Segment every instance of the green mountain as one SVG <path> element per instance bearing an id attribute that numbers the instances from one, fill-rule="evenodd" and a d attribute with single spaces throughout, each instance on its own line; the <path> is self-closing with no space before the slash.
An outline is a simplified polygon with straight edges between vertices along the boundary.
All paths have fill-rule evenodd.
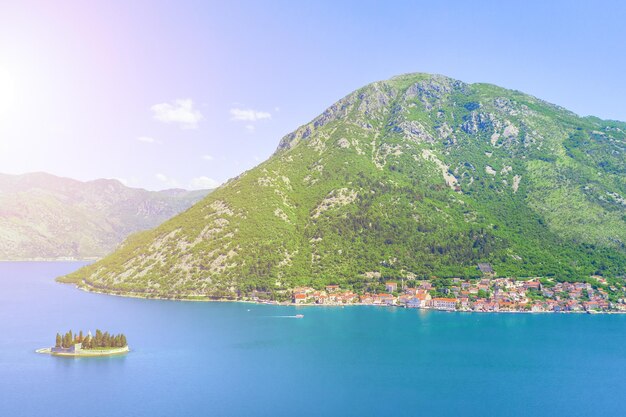
<path id="1" fill-rule="evenodd" d="M 99 180 L 83 182 L 42 173 L 19 175 L 0 175 L 0 260 L 76 258 L 80 259 L 101 257 L 114 250 L 117 245 L 131 233 L 152 228 L 189 207 L 207 195 L 207 191 L 188 191 L 176 189 L 154 192 L 127 187 L 116 180 Z"/>
<path id="2" fill-rule="evenodd" d="M 623 275 L 626 267 L 626 123 L 579 116 L 529 95 L 487 84 L 468 84 L 439 75 L 410 74 L 367 85 L 337 102 L 315 119 L 282 139 L 272 158 L 235 178 L 184 213 L 147 232 L 131 236 L 114 254 L 63 279 L 103 291 L 174 297 L 185 296 L 238 297 L 256 289 L 277 292 L 305 284 L 317 286 L 332 282 L 356 289 L 375 288 L 384 278 L 478 276 L 477 262 L 489 262 L 500 276 L 550 276 L 564 280 L 581 280 L 597 273 L 608 277 Z"/>

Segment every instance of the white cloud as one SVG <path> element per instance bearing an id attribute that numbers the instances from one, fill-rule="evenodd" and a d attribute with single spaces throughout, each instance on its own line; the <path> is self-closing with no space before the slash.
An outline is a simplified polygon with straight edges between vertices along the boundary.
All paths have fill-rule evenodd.
<path id="1" fill-rule="evenodd" d="M 181 128 L 186 129 L 194 129 L 198 128 L 198 123 L 205 118 L 203 116 L 198 110 L 194 109 L 193 102 L 191 99 L 178 99 L 170 103 L 162 103 L 151 106 L 154 118 L 165 123 L 178 123 Z"/>
<path id="2" fill-rule="evenodd" d="M 156 141 L 154 138 L 146 136 L 141 136 L 137 138 L 137 140 L 142 142 L 149 143 L 155 143 Z"/>
<path id="3" fill-rule="evenodd" d="M 214 179 L 205 176 L 202 176 L 191 179 L 189 188 L 197 190 L 200 189 L 212 189 L 217 188 L 220 184 L 220 182 Z"/>
<path id="4" fill-rule="evenodd" d="M 272 115 L 268 112 L 260 111 L 250 109 L 231 108 L 230 110 L 231 120 L 236 121 L 240 121 L 255 122 L 260 120 L 264 120 L 271 119 Z"/>
<path id="5" fill-rule="evenodd" d="M 165 175 L 161 173 L 158 173 L 154 176 L 166 186 L 170 188 L 176 188 L 180 187 L 178 181 L 172 178 L 170 178 Z"/>
<path id="6" fill-rule="evenodd" d="M 209 161 L 213 160 L 214 158 L 214 157 L 208 154 L 204 154 L 206 155 L 202 155 L 202 159 Z"/>

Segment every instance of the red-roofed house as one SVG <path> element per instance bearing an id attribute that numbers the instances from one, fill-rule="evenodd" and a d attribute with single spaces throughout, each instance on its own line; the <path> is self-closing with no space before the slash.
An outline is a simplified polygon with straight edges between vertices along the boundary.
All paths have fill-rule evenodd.
<path id="1" fill-rule="evenodd" d="M 524 285 L 526 289 L 534 289 L 539 290 L 541 289 L 541 285 L 539 281 L 526 281 Z"/>
<path id="2" fill-rule="evenodd" d="M 330 293 L 330 292 L 334 292 L 339 290 L 339 285 L 327 285 L 326 287 L 326 291 Z"/>
<path id="3" fill-rule="evenodd" d="M 456 309 L 456 305 L 458 301 L 456 298 L 435 298 L 430 301 L 430 304 L 433 308 L 441 310 L 454 310 Z"/>

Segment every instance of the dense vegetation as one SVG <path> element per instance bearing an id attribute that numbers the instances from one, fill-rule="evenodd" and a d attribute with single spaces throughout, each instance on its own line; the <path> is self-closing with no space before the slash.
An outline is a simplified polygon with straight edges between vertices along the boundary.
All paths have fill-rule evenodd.
<path id="1" fill-rule="evenodd" d="M 108 333 L 97 330 L 95 336 L 88 335 L 84 336 L 82 330 L 77 334 L 73 334 L 71 330 L 62 335 L 58 332 L 56 336 L 55 347 L 69 348 L 77 343 L 81 343 L 83 349 L 89 349 L 110 348 L 123 347 L 127 346 L 126 336 L 122 334 L 113 335 Z"/>
<path id="2" fill-rule="evenodd" d="M 411 74 L 372 84 L 345 97 L 308 124 L 282 139 L 275 154 L 266 162 L 232 180 L 187 211 L 151 231 L 131 236 L 114 254 L 61 280 L 99 291 L 167 297 L 242 297 L 261 290 L 279 298 L 296 285 L 310 285 L 319 288 L 331 282 L 360 291 L 375 289 L 387 279 L 478 277 L 477 262 L 491 263 L 497 276 L 548 277 L 563 281 L 587 280 L 594 274 L 617 280 L 626 271 L 626 123 L 581 117 L 533 97 L 487 84 L 467 84 L 441 76 Z"/>

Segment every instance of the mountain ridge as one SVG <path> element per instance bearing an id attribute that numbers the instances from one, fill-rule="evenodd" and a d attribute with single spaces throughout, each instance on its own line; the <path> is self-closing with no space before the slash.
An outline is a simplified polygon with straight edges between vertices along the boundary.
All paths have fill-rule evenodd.
<path id="1" fill-rule="evenodd" d="M 156 226 L 161 222 L 187 208 L 207 194 L 206 190 L 192 191 L 173 189 L 155 192 L 137 188 L 131 188 L 114 179 L 101 179 L 82 181 L 41 172 L 18 175 L 0 174 L 0 260 L 59 259 L 97 259 L 109 253 L 129 234 Z"/>
<path id="2" fill-rule="evenodd" d="M 580 117 L 565 109 L 532 96 L 485 83 L 468 84 L 442 75 L 404 74 L 385 81 L 374 82 L 343 97 L 318 116 L 281 139 L 274 154 L 266 161 L 233 179 L 187 211 L 153 230 L 129 238 L 118 251 L 93 266 L 86 267 L 63 280 L 106 291 L 171 296 L 202 296 L 236 298 L 257 289 L 279 293 L 299 285 L 341 284 L 358 290 L 374 288 L 387 278 L 477 277 L 477 262 L 490 262 L 501 276 L 553 276 L 565 280 L 580 280 L 593 274 L 621 277 L 626 263 L 625 175 L 626 123 Z"/>

